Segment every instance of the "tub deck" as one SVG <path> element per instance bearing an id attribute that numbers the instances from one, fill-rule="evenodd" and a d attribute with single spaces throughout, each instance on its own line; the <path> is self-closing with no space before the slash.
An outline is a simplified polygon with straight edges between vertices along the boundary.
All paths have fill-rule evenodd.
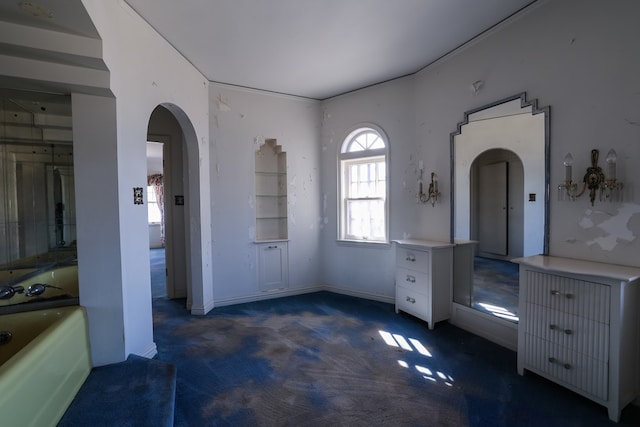
<path id="1" fill-rule="evenodd" d="M 91 366 L 86 315 L 84 309 L 79 306 L 72 306 L 5 315 L 0 316 L 0 330 L 9 330 L 13 336 L 8 343 L 0 345 L 0 411 L 3 426 L 27 426 L 56 425 L 91 371 Z"/>

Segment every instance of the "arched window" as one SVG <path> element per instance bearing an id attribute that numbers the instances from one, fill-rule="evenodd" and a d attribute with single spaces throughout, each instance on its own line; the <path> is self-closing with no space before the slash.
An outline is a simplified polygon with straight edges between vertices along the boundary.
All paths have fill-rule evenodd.
<path id="1" fill-rule="evenodd" d="M 388 146 L 383 132 L 372 127 L 361 127 L 350 133 L 344 141 L 339 154 L 340 172 L 340 180 L 339 203 L 340 208 L 339 235 L 340 240 L 387 242 L 388 229 L 387 198 L 388 187 L 387 182 L 387 166 Z"/>

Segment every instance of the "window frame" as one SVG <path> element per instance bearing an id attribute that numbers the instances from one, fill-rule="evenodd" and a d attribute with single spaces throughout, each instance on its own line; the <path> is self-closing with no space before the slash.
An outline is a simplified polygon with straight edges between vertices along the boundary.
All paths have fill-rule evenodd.
<path id="1" fill-rule="evenodd" d="M 337 241 L 342 242 L 376 244 L 389 244 L 389 190 L 390 186 L 389 165 L 389 145 L 387 136 L 382 129 L 369 123 L 356 126 L 347 134 L 339 148 L 337 159 L 338 179 L 337 211 Z M 347 170 L 348 166 L 359 163 L 372 163 L 381 159 L 384 163 L 385 188 L 383 199 L 384 206 L 383 210 L 384 220 L 383 230 L 384 234 L 383 239 L 372 239 L 348 234 L 348 214 L 347 203 L 349 199 L 348 192 Z M 375 133 L 385 146 L 381 148 L 369 149 L 354 151 L 348 151 L 355 139 L 364 132 Z M 378 197 L 366 198 L 361 200 L 378 200 Z"/>

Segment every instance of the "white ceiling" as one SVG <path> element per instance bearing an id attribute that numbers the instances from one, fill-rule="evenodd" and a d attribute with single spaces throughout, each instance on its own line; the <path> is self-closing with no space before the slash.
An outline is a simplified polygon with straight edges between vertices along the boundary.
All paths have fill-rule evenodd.
<path id="1" fill-rule="evenodd" d="M 142 17 L 211 81 L 318 99 L 323 99 L 416 72 L 535 1 L 533 0 L 193 0 L 126 0 Z"/>
<path id="2" fill-rule="evenodd" d="M 323 99 L 417 72 L 537 0 L 182 0 L 124 0 L 211 81 L 316 99 Z M 95 38 L 99 36 L 80 0 L 1 0 L 0 5 L 0 20 Z M 0 42 L 0 53 L 29 57 L 40 53 L 33 51 L 15 52 L 13 47 Z M 62 58 L 67 62 L 79 58 Z"/>

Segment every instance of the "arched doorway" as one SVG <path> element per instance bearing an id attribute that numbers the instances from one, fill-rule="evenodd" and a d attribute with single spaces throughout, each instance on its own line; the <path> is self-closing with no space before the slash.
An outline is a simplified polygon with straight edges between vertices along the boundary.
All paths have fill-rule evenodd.
<path id="1" fill-rule="evenodd" d="M 148 123 L 147 140 L 163 143 L 163 161 L 162 176 L 164 197 L 164 242 L 166 266 L 166 296 L 173 299 L 186 298 L 186 308 L 196 314 L 203 314 L 207 311 L 204 307 L 203 270 L 203 259 L 201 247 L 202 240 L 200 218 L 200 172 L 198 142 L 191 122 L 184 112 L 174 104 L 161 104 L 153 110 Z"/>
<path id="2" fill-rule="evenodd" d="M 484 152 L 477 157 L 472 164 L 470 173 L 471 219 L 471 232 L 472 240 L 478 241 L 477 254 L 484 257 L 503 259 L 510 259 L 523 256 L 524 216 L 524 174 L 522 161 L 513 151 L 504 149 L 492 149 Z"/>

